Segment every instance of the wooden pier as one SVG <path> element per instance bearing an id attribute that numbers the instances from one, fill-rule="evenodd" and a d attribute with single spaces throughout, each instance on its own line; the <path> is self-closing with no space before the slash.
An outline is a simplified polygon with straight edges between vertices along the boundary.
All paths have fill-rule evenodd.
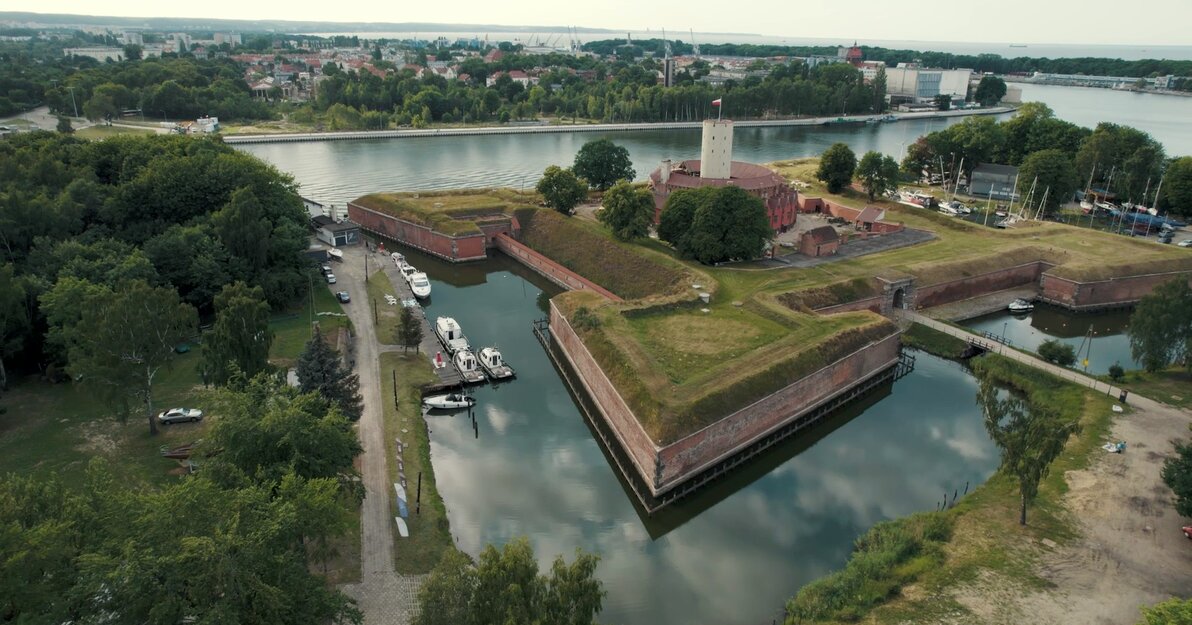
<path id="1" fill-rule="evenodd" d="M 453 364 L 450 356 L 438 340 L 426 311 L 419 305 L 413 311 L 415 317 L 419 319 L 422 326 L 422 339 L 419 350 L 430 359 L 433 367 L 436 355 L 441 353 L 445 366 L 434 368 L 439 381 L 426 389 L 432 391 L 438 391 L 460 387 L 464 384 L 462 377 Z M 376 258 L 395 290 L 396 295 L 400 301 L 415 299 L 411 289 L 387 253 L 377 255 Z"/>

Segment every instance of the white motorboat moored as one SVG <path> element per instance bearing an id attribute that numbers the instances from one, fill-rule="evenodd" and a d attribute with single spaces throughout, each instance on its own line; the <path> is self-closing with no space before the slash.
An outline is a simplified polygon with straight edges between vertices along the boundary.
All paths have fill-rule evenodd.
<path id="1" fill-rule="evenodd" d="M 409 282 L 412 291 L 416 298 L 424 299 L 430 296 L 431 292 L 431 284 L 425 273 L 418 272 L 411 277 Z"/>
<path id="2" fill-rule="evenodd" d="M 514 371 L 504 361 L 501 353 L 496 347 L 484 347 L 479 352 L 479 361 L 481 366 L 489 377 L 495 380 L 511 378 L 514 376 Z"/>
<path id="3" fill-rule="evenodd" d="M 423 399 L 423 405 L 429 408 L 443 410 L 453 410 L 467 408 L 475 405 L 475 399 L 466 395 L 459 393 L 450 393 L 446 394 L 427 397 Z"/>
<path id="4" fill-rule="evenodd" d="M 451 355 L 458 351 L 471 349 L 467 339 L 458 323 L 452 317 L 437 317 L 435 324 L 435 332 L 441 342 Z"/>
<path id="5" fill-rule="evenodd" d="M 486 377 L 484 372 L 480 367 L 476 357 L 471 351 L 465 349 L 456 352 L 453 357 L 453 363 L 461 375 L 465 383 L 477 383 L 485 381 Z"/>
<path id="6" fill-rule="evenodd" d="M 1017 298 L 1008 305 L 1008 310 L 1012 313 L 1025 313 L 1033 311 L 1034 306 L 1033 302 L 1021 298 Z"/>
<path id="7" fill-rule="evenodd" d="M 398 265 L 399 270 L 403 277 L 407 282 L 410 282 L 411 278 L 414 274 L 419 273 L 417 269 L 413 266 L 403 262 Z"/>
<path id="8" fill-rule="evenodd" d="M 398 252 L 393 252 L 390 256 L 396 266 L 400 267 L 401 265 L 405 263 L 405 259 L 404 255 Z"/>

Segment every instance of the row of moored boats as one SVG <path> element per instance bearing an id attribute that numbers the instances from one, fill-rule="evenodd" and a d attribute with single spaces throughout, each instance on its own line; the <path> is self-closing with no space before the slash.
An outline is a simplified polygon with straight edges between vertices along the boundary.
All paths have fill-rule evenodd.
<path id="1" fill-rule="evenodd" d="M 453 365 L 460 373 L 465 383 L 470 384 L 484 382 L 487 378 L 496 381 L 511 378 L 515 376 L 513 369 L 506 364 L 500 351 L 494 346 L 485 347 L 476 352 L 472 351 L 471 346 L 460 325 L 453 317 L 437 317 L 433 328 L 437 337 L 449 354 Z"/>
<path id="2" fill-rule="evenodd" d="M 391 256 L 399 271 L 410 287 L 414 296 L 419 299 L 425 299 L 429 297 L 431 293 L 431 286 L 428 276 L 407 262 L 403 254 L 394 252 Z"/>

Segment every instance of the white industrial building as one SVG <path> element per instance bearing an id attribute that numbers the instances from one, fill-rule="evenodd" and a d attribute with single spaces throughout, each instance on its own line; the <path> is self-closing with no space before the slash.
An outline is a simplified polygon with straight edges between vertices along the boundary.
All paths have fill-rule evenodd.
<path id="1" fill-rule="evenodd" d="M 898 67 L 886 68 L 886 92 L 892 105 L 903 103 L 929 103 L 937 96 L 943 94 L 951 96 L 953 100 L 962 100 L 966 98 L 972 74 L 970 69 L 942 69 L 922 68 L 900 63 Z"/>

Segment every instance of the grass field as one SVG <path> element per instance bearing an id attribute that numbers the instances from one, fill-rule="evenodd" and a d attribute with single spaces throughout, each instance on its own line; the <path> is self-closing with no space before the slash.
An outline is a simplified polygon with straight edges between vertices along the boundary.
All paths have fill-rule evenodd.
<path id="1" fill-rule="evenodd" d="M 374 321 L 378 340 L 381 344 L 392 345 L 398 344 L 397 328 L 401 308 L 400 304 L 395 306 L 387 304 L 386 295 L 397 296 L 397 292 L 393 287 L 391 280 L 383 270 L 378 270 L 369 276 L 367 282 L 367 298 L 361 298 L 353 303 L 367 307 L 371 310 L 375 309 L 377 317 Z"/>
<path id="2" fill-rule="evenodd" d="M 436 380 L 430 364 L 422 354 L 381 353 L 380 368 L 384 414 L 385 442 L 391 481 L 397 483 L 403 473 L 406 479 L 409 509 L 407 521 L 410 538 L 401 538 L 394 532 L 397 572 L 409 574 L 427 573 L 437 564 L 445 550 L 454 548 L 444 504 L 437 490 L 430 454 L 427 424 L 421 413 L 420 387 Z M 422 477 L 420 508 L 416 502 L 419 473 Z M 394 406 L 394 372 L 396 373 L 398 405 Z M 401 454 L 396 450 L 399 438 L 403 444 Z"/>
<path id="3" fill-rule="evenodd" d="M 334 285 L 329 285 L 321 276 L 314 276 L 311 281 L 309 297 L 288 311 L 275 315 L 269 325 L 274 334 L 274 340 L 270 350 L 270 361 L 279 366 L 288 367 L 293 366 L 312 334 L 312 320 L 318 323 L 324 335 L 330 335 L 342 327 L 351 327 L 351 323 L 344 313 L 342 306 L 336 299 L 333 291 Z"/>
<path id="4" fill-rule="evenodd" d="M 968 344 L 963 340 L 915 322 L 903 333 L 901 338 L 904 345 L 922 350 L 940 357 L 952 359 L 958 358 L 968 349 Z"/>
<path id="5" fill-rule="evenodd" d="M 486 189 L 482 190 L 446 191 L 431 193 L 375 193 L 358 198 L 353 202 L 364 207 L 418 224 L 430 227 L 436 231 L 451 235 L 477 234 L 481 232 L 475 220 L 466 217 L 510 213 L 520 206 L 531 206 L 536 196 L 531 193 L 522 194 L 510 189 Z"/>
<path id="6" fill-rule="evenodd" d="M 154 130 L 148 129 L 132 128 L 120 126 L 97 125 L 76 130 L 75 135 L 82 138 L 95 140 L 117 135 L 128 134 L 141 134 L 143 135 L 154 134 Z"/>
<path id="7" fill-rule="evenodd" d="M 1182 408 L 1192 408 L 1192 373 L 1180 368 L 1172 368 L 1152 373 L 1141 370 L 1127 372 L 1125 378 L 1120 382 L 1113 382 L 1121 387 L 1149 398 L 1174 406 Z M 1109 380 L 1108 376 L 1101 376 L 1102 379 Z"/>

